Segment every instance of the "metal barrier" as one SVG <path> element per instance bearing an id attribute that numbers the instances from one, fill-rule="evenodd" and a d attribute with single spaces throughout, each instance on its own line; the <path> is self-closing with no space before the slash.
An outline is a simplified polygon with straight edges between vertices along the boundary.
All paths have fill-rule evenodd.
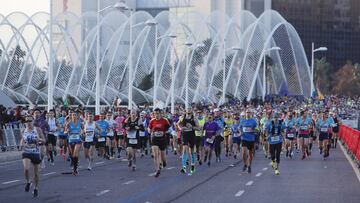
<path id="1" fill-rule="evenodd" d="M 345 146 L 347 150 L 348 154 L 350 154 L 355 163 L 357 163 L 357 164 L 360 169 L 360 131 L 357 130 L 345 125 L 341 125 L 340 128 L 339 134 L 343 143 Z"/>
<path id="2" fill-rule="evenodd" d="M 18 149 L 20 141 L 21 141 L 21 129 L 25 126 L 19 125 L 7 125 L 2 129 L 0 131 L 0 146 L 2 151 L 6 151 L 11 150 Z"/>

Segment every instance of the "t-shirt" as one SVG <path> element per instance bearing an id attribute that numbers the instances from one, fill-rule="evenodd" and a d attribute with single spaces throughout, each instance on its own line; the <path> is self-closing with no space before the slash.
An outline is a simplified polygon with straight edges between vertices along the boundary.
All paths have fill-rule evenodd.
<path id="1" fill-rule="evenodd" d="M 245 118 L 240 121 L 240 125 L 242 134 L 242 140 L 249 141 L 255 141 L 255 129 L 257 125 L 257 123 L 255 119 L 253 118 L 247 119 Z"/>
<path id="2" fill-rule="evenodd" d="M 149 127 L 153 133 L 153 136 L 157 138 L 165 138 L 165 134 L 168 130 L 170 127 L 170 125 L 167 119 L 162 118 L 158 120 L 156 119 L 152 119 L 149 124 Z"/>

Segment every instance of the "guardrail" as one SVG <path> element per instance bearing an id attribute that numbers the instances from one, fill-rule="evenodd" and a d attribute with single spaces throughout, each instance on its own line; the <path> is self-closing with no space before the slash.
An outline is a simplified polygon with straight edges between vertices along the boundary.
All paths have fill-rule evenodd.
<path id="1" fill-rule="evenodd" d="M 339 135 L 348 152 L 354 161 L 358 166 L 360 169 L 360 131 L 353 128 L 345 125 L 341 125 L 340 128 Z"/>
<path id="2" fill-rule="evenodd" d="M 4 128 L 0 129 L 0 145 L 1 151 L 7 151 L 11 150 L 18 149 L 19 144 L 21 139 L 21 127 L 24 127 L 20 125 L 6 125 Z"/>

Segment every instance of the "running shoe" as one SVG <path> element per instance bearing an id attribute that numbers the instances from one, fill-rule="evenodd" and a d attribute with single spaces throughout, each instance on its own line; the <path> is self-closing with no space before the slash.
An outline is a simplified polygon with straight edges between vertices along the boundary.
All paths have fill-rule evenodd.
<path id="1" fill-rule="evenodd" d="M 165 161 L 164 160 L 162 164 L 164 168 L 167 166 L 167 162 Z"/>
<path id="2" fill-rule="evenodd" d="M 191 174 L 195 172 L 195 166 L 193 165 L 192 164 L 190 172 Z"/>
<path id="3" fill-rule="evenodd" d="M 247 168 L 247 165 L 244 165 L 242 171 L 245 172 Z"/>
<path id="4" fill-rule="evenodd" d="M 276 162 L 274 161 L 273 160 L 271 164 L 273 169 L 275 170 L 276 168 Z"/>
<path id="5" fill-rule="evenodd" d="M 25 192 L 29 192 L 30 187 L 31 183 L 26 183 L 25 190 Z"/>
<path id="6" fill-rule="evenodd" d="M 38 195 L 38 190 L 36 189 L 34 189 L 33 194 L 34 197 L 37 197 Z"/>
<path id="7" fill-rule="evenodd" d="M 155 178 L 159 177 L 161 172 L 159 171 L 161 170 L 158 170 L 155 175 Z"/>
<path id="8" fill-rule="evenodd" d="M 275 175 L 280 175 L 280 173 L 278 169 L 275 170 Z"/>
<path id="9" fill-rule="evenodd" d="M 182 167 L 182 169 L 180 171 L 181 173 L 186 174 L 187 172 L 186 171 L 186 167 Z"/>
<path id="10" fill-rule="evenodd" d="M 248 173 L 251 173 L 251 167 L 250 166 L 246 169 L 248 169 Z"/>

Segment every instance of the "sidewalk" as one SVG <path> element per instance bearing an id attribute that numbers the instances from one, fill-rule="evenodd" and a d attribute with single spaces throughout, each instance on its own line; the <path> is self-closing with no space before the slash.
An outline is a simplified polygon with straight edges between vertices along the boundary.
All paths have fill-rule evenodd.
<path id="1" fill-rule="evenodd" d="M 13 151 L 0 152 L 0 163 L 10 161 L 18 160 L 22 158 L 21 156 L 22 152 L 22 151 L 13 150 Z"/>

